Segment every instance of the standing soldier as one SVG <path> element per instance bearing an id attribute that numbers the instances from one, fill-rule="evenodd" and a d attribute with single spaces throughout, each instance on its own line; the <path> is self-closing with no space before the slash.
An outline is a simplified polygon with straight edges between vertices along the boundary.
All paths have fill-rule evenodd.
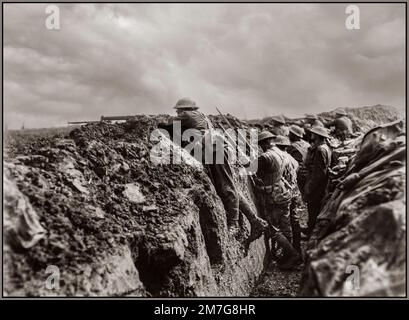
<path id="1" fill-rule="evenodd" d="M 289 129 L 289 138 L 291 145 L 287 148 L 287 152 L 289 152 L 297 161 L 300 165 L 304 163 L 306 159 L 308 149 L 311 145 L 303 139 L 304 135 L 304 130 L 300 127 L 296 125 L 292 125 Z"/>
<path id="2" fill-rule="evenodd" d="M 251 224 L 251 234 L 249 240 L 250 242 L 260 237 L 264 231 L 268 226 L 267 222 L 257 216 L 246 199 L 235 187 L 232 169 L 228 161 L 227 150 L 224 150 L 224 161 L 220 164 L 215 161 L 210 164 L 204 164 L 217 192 L 223 203 L 227 214 L 227 222 L 230 233 L 239 238 L 239 210 L 241 210 Z M 211 122 L 203 113 L 199 112 L 195 102 L 188 98 L 182 98 L 176 103 L 175 108 L 178 116 L 175 120 L 180 120 L 183 129 L 197 129 L 202 138 L 203 147 L 206 139 L 203 139 L 206 134 L 212 134 L 213 130 Z M 217 158 L 215 154 L 216 150 L 214 150 L 213 159 Z M 225 146 L 224 142 L 222 145 Z"/>
<path id="3" fill-rule="evenodd" d="M 263 153 L 259 156 L 258 160 L 257 175 L 260 181 L 260 185 L 259 189 L 264 193 L 263 205 L 266 217 L 270 225 L 271 235 L 273 242 L 277 242 L 279 247 L 283 249 L 285 258 L 280 264 L 281 268 L 285 269 L 294 267 L 300 263 L 300 255 L 296 252 L 291 244 L 292 238 L 292 234 L 290 212 L 290 207 L 292 196 L 291 182 L 286 179 L 290 180 L 288 169 L 290 168 L 288 154 L 281 150 L 272 143 L 275 136 L 271 133 L 267 131 L 263 131 L 259 136 L 258 143 Z"/>
<path id="4" fill-rule="evenodd" d="M 308 235 L 310 235 L 315 225 L 316 219 L 320 211 L 328 182 L 329 174 L 329 169 L 331 161 L 331 152 L 330 147 L 326 144 L 326 139 L 330 138 L 327 131 L 324 127 L 314 127 L 310 129 L 313 143 L 308 151 L 306 162 L 306 181 L 304 189 L 304 195 L 307 203 L 309 216 L 308 223 Z"/>
<path id="5" fill-rule="evenodd" d="M 286 137 L 282 136 L 278 136 L 272 139 L 272 143 L 278 147 L 282 151 L 283 151 L 286 157 L 285 162 L 285 169 L 283 175 L 291 190 L 292 190 L 290 204 L 290 219 L 292 234 L 292 242 L 293 246 L 300 255 L 301 253 L 301 248 L 300 244 L 301 238 L 300 213 L 303 204 L 300 191 L 298 185 L 298 181 L 297 177 L 300 166 L 296 159 L 293 158 L 288 152 L 288 150 L 291 146 L 290 140 Z"/>
<path id="6" fill-rule="evenodd" d="M 334 126 L 335 128 L 335 133 L 336 137 L 343 141 L 347 139 L 353 134 L 352 123 L 351 119 L 348 117 L 346 112 L 342 109 L 338 109 L 335 113 L 336 113 L 336 119 L 326 125 L 329 127 Z"/>
<path id="7" fill-rule="evenodd" d="M 304 128 L 305 132 L 304 138 L 307 142 L 311 143 L 312 139 L 311 138 L 311 134 L 309 130 L 313 127 L 324 127 L 324 124 L 320 121 L 316 115 L 311 114 L 307 114 L 305 119 L 306 121 L 303 128 Z"/>
<path id="8" fill-rule="evenodd" d="M 277 226 L 282 232 L 287 239 L 291 242 L 292 236 L 290 222 L 290 209 L 291 191 L 285 183 L 283 175 L 285 168 L 286 157 L 284 152 L 272 144 L 272 140 L 275 136 L 269 132 L 264 131 L 259 136 L 259 145 L 263 152 L 258 159 L 257 176 L 261 179 L 262 183 L 263 189 L 268 195 L 266 206 L 269 213 L 268 216 L 270 224 Z"/>
<path id="9" fill-rule="evenodd" d="M 299 169 L 297 175 L 297 179 L 299 190 L 303 193 L 305 182 L 305 162 L 307 157 L 308 149 L 310 148 L 310 144 L 303 139 L 304 134 L 304 130 L 300 127 L 296 125 L 292 125 L 289 129 L 290 132 L 289 137 L 291 144 L 287 149 L 287 152 L 295 159 L 296 159 L 299 165 Z"/>

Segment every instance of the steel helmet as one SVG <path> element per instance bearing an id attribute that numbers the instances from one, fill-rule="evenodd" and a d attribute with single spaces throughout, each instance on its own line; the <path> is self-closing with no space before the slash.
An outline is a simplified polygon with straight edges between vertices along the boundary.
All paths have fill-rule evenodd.
<path id="1" fill-rule="evenodd" d="M 303 137 L 305 132 L 304 131 L 302 128 L 296 125 L 291 125 L 289 129 L 290 132 L 297 136 L 301 138 Z"/>
<path id="2" fill-rule="evenodd" d="M 338 115 L 345 116 L 347 115 L 347 114 L 345 110 L 343 109 L 339 109 L 334 112 Z"/>
<path id="3" fill-rule="evenodd" d="M 271 133 L 272 132 L 266 131 L 261 132 L 258 136 L 258 142 L 260 142 L 267 139 L 271 139 L 275 137 L 276 136 Z"/>
<path id="4" fill-rule="evenodd" d="M 196 104 L 192 99 L 188 98 L 185 97 L 177 101 L 176 105 L 175 105 L 174 109 L 178 109 L 193 110 L 197 110 L 198 108 Z"/>
<path id="5" fill-rule="evenodd" d="M 285 118 L 281 115 L 277 115 L 279 116 L 273 116 L 271 119 L 271 120 L 281 124 L 285 124 L 286 122 Z"/>
<path id="6" fill-rule="evenodd" d="M 290 146 L 291 144 L 288 138 L 284 136 L 280 135 L 279 135 L 275 137 L 274 137 L 272 141 L 273 143 L 277 145 Z"/>
<path id="7" fill-rule="evenodd" d="M 319 126 L 315 126 L 308 130 L 311 132 L 318 135 L 326 138 L 330 138 L 330 134 L 329 136 L 327 129 L 324 127 Z"/>

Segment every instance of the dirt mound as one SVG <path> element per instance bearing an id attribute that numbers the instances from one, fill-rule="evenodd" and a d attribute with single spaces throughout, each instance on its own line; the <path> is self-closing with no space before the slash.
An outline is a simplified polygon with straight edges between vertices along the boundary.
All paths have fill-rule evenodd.
<path id="1" fill-rule="evenodd" d="M 10 143 L 4 175 L 15 185 L 38 216 L 38 221 L 46 231 L 46 235 L 30 248 L 20 249 L 8 243 L 7 258 L 7 278 L 5 282 L 5 295 L 141 295 L 150 296 L 246 295 L 263 268 L 265 249 L 263 239 L 253 242 L 247 257 L 237 241 L 228 237 L 224 209 L 208 177 L 200 167 L 186 163 L 167 165 L 153 164 L 150 152 L 154 144 L 150 139 L 151 133 L 162 119 L 140 115 L 124 123 L 113 124 L 104 122 L 86 125 L 76 129 L 63 139 L 59 136 L 47 137 L 39 143 L 36 138 L 24 145 Z M 48 290 L 43 285 L 49 275 L 45 272 L 49 266 L 57 266 L 60 272 L 61 284 L 58 290 Z M 251 191 L 243 177 L 237 177 L 237 183 L 250 198 Z M 23 201 L 20 195 L 12 195 L 5 193 L 17 201 Z M 248 223 L 243 220 L 243 228 L 248 234 Z M 11 205 L 8 210 L 13 211 L 17 209 Z"/>
<path id="2" fill-rule="evenodd" d="M 231 126 L 234 128 L 244 128 L 247 126 L 246 122 L 230 114 L 227 114 L 222 116 L 220 115 L 210 115 L 209 118 L 212 123 L 216 128 L 220 124 L 226 129 L 227 129 Z"/>
<path id="3" fill-rule="evenodd" d="M 375 105 L 373 106 L 368 106 L 353 108 L 343 108 L 351 119 L 353 124 L 353 128 L 355 132 L 360 132 L 364 133 L 377 126 L 401 119 L 405 118 L 405 114 L 393 106 Z M 269 116 L 262 119 L 255 119 L 244 121 L 244 123 L 253 126 L 259 126 L 263 127 L 271 122 L 272 116 Z M 335 120 L 335 113 L 336 109 L 332 111 L 318 114 L 319 119 L 324 122 Z M 301 120 L 302 121 L 306 119 L 303 117 L 291 119 L 285 116 L 287 123 L 293 123 L 299 125 Z M 310 113 L 307 110 L 306 113 Z"/>
<path id="4" fill-rule="evenodd" d="M 358 132 L 366 133 L 371 129 L 377 126 L 398 120 L 404 118 L 404 114 L 401 113 L 397 108 L 390 106 L 378 105 L 373 106 L 367 106 L 356 108 L 346 108 L 344 109 L 352 121 L 353 125 L 353 131 Z M 318 115 L 325 119 L 334 120 L 336 108 L 334 111 L 322 113 Z"/>
<path id="5" fill-rule="evenodd" d="M 319 214 L 314 232 L 308 245 L 307 260 L 302 282 L 301 293 L 307 296 L 405 296 L 406 246 L 405 188 L 406 184 L 406 143 L 403 122 L 396 122 L 373 129 L 364 136 L 359 150 L 351 165 L 347 169 L 342 181 L 335 189 Z"/>

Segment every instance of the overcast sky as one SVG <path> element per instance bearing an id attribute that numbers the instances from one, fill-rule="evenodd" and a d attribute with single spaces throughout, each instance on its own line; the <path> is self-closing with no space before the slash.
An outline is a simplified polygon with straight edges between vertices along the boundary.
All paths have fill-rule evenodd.
<path id="1" fill-rule="evenodd" d="M 117 115 L 173 113 L 173 106 L 179 98 L 186 96 L 193 98 L 205 113 L 216 113 L 215 106 L 243 118 L 257 118 L 277 114 L 296 116 L 329 110 L 339 106 L 348 107 L 382 104 L 403 108 L 405 104 L 405 10 L 404 4 L 360 4 L 360 30 L 346 30 L 346 4 L 151 4 L 60 4 L 60 30 L 48 30 L 45 26 L 45 4 L 4 4 L 4 107 L 5 123 L 9 128 L 19 128 L 24 123 L 26 127 L 46 127 L 64 125 L 69 120 L 99 119 L 100 115 Z"/>

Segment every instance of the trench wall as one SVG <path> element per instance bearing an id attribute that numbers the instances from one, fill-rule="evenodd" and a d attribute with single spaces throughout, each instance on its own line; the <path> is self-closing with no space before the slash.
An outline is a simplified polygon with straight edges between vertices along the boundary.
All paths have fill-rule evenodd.
<path id="1" fill-rule="evenodd" d="M 231 296 L 248 296 L 263 269 L 267 258 L 264 237 L 254 241 L 247 250 L 227 233 L 226 215 L 221 202 L 203 169 L 184 155 L 186 162 L 176 166 L 153 164 L 148 154 L 152 145 L 147 136 L 148 129 L 156 125 L 146 116 L 136 123 L 91 125 L 78 129 L 65 138 L 51 138 L 26 144 L 25 148 L 15 150 L 5 161 L 4 178 L 9 187 L 4 189 L 5 203 L 4 212 L 8 227 L 5 231 L 4 294 L 8 296 L 133 296 L 160 297 Z M 236 175 L 237 186 L 250 201 L 254 198 L 247 177 Z M 250 234 L 249 222 L 242 215 L 241 224 L 244 235 Z M 23 239 L 32 241 L 26 248 Z M 175 146 L 175 152 L 184 152 Z M 58 268 L 58 276 L 52 272 Z"/>

